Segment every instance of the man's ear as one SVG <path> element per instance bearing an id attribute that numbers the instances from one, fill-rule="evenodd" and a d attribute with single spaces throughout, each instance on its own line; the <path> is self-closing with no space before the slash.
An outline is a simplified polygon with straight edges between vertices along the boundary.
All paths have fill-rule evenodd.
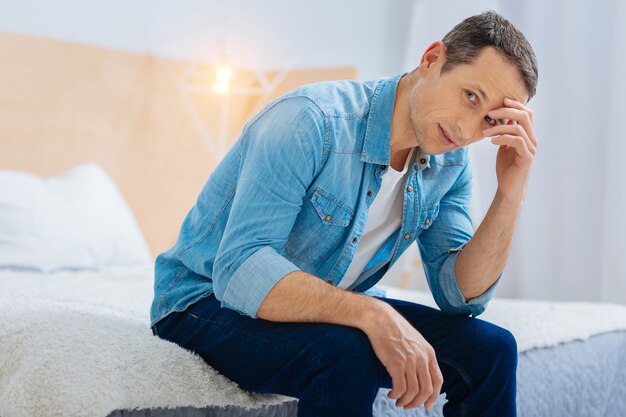
<path id="1" fill-rule="evenodd" d="M 424 70 L 428 70 L 437 65 L 441 67 L 445 61 L 446 55 L 446 49 L 445 44 L 441 41 L 435 41 L 429 45 L 424 53 L 420 62 L 420 68 L 424 67 Z"/>

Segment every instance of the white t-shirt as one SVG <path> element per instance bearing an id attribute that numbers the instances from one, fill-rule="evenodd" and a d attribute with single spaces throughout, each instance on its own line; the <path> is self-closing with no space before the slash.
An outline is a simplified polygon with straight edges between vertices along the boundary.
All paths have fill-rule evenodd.
<path id="1" fill-rule="evenodd" d="M 347 289 L 354 283 L 363 271 L 363 269 L 377 252 L 383 244 L 401 225 L 404 199 L 404 188 L 408 175 L 408 168 L 412 160 L 415 148 L 409 152 L 402 171 L 397 171 L 390 166 L 382 176 L 380 189 L 369 208 L 366 225 L 354 257 L 350 265 L 338 287 Z"/>

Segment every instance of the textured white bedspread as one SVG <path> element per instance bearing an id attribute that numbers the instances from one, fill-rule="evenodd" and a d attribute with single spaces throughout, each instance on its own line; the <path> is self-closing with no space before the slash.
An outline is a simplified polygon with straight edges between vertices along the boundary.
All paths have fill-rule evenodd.
<path id="1" fill-rule="evenodd" d="M 153 336 L 149 327 L 149 309 L 152 298 L 152 270 L 132 273 L 61 273 L 46 275 L 24 272 L 0 272 L 0 415 L 6 417 L 39 416 L 107 416 L 111 411 L 125 409 L 187 406 L 230 405 L 253 407 L 285 401 L 290 398 L 273 395 L 253 395 L 243 391 L 204 363 L 201 358 L 173 344 Z M 613 330 L 626 329 L 626 306 L 586 303 L 563 303 L 494 299 L 485 313 L 479 317 L 510 329 L 516 336 L 520 350 L 557 344 Z M 391 290 L 388 296 L 433 305 L 426 293 Z"/>
<path id="2" fill-rule="evenodd" d="M 510 299 L 494 297 L 483 314 L 476 318 L 487 321 L 510 330 L 515 336 L 518 344 L 518 351 L 522 352 L 534 348 L 546 347 L 575 340 L 584 340 L 593 335 L 616 330 L 626 330 L 626 306 L 606 303 L 576 302 L 551 302 L 547 301 Z M 387 297 L 402 299 L 437 308 L 431 294 L 421 291 L 413 291 L 384 287 L 387 291 Z"/>

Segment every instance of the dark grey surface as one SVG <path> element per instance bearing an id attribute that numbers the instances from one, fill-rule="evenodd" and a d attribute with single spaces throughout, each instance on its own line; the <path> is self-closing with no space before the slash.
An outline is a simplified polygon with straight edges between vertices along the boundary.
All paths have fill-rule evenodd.
<path id="1" fill-rule="evenodd" d="M 529 350 L 520 354 L 517 374 L 518 396 L 518 417 L 626 417 L 626 330 L 598 335 L 584 341 L 574 341 L 547 348 Z M 297 413 L 297 401 L 291 401 L 284 404 L 249 410 L 234 406 L 225 408 L 209 407 L 204 408 L 182 407 L 171 409 L 156 409 L 112 412 L 109 417 L 295 417 Z M 398 409 L 386 396 L 388 389 L 381 389 L 374 405 L 374 417 L 443 417 L 442 408 L 446 401 L 443 393 L 432 411 L 428 412 L 422 407 L 411 410 Z"/>
<path id="2" fill-rule="evenodd" d="M 297 412 L 297 402 L 295 400 L 276 405 L 265 406 L 261 408 L 253 409 L 245 409 L 237 406 L 196 408 L 192 407 L 179 407 L 171 409 L 160 408 L 128 411 L 129 410 L 116 410 L 107 417 L 289 417 L 296 416 Z"/>

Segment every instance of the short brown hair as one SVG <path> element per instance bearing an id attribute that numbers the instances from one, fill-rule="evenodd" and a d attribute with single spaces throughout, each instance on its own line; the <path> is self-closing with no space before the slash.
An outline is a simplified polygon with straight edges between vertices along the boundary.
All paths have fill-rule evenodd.
<path id="1" fill-rule="evenodd" d="M 492 46 L 520 70 L 530 99 L 535 95 L 538 77 L 538 73 L 536 57 L 530 44 L 524 35 L 509 21 L 494 11 L 488 11 L 481 14 L 467 18 L 455 26 L 442 40 L 446 47 L 446 60 L 441 70 L 442 74 L 460 64 L 471 64 L 483 47 Z"/>

